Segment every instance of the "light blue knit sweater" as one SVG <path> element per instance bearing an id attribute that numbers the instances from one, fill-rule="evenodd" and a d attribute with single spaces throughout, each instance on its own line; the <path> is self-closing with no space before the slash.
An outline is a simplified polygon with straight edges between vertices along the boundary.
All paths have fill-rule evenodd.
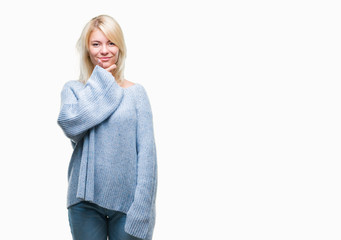
<path id="1" fill-rule="evenodd" d="M 125 230 L 129 234 L 142 239 L 152 239 L 155 222 L 155 204 L 157 188 L 157 160 L 156 147 L 154 138 L 153 121 L 151 106 L 145 89 L 141 84 L 137 83 L 127 88 L 120 87 L 112 75 L 100 66 L 95 66 L 93 72 L 85 85 L 79 81 L 75 80 L 66 82 L 61 93 L 61 106 L 57 122 L 65 134 L 71 141 L 73 151 L 70 161 L 68 171 L 67 208 L 83 200 L 89 201 L 105 208 L 123 212 L 127 214 Z"/>

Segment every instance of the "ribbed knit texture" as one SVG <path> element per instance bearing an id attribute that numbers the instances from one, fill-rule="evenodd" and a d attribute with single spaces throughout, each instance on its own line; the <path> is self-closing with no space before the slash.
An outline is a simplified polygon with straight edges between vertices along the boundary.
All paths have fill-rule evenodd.
<path id="1" fill-rule="evenodd" d="M 152 112 L 150 102 L 144 87 L 138 83 L 127 88 L 120 87 L 111 74 L 99 66 L 95 66 L 92 74 L 85 85 L 79 81 L 74 80 L 66 82 L 62 89 L 60 110 L 57 122 L 71 142 L 73 150 L 68 169 L 67 208 L 83 200 L 92 202 L 104 208 L 123 212 L 127 214 L 125 229 L 127 233 L 136 237 L 148 240 L 152 239 L 155 222 L 155 205 L 157 186 L 157 156 L 154 136 Z"/>

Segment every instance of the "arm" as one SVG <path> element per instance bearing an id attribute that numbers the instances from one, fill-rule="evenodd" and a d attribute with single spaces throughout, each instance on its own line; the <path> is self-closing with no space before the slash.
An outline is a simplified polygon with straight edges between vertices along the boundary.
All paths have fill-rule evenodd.
<path id="1" fill-rule="evenodd" d="M 149 100 L 145 90 L 143 87 L 138 91 L 139 93 L 137 99 L 137 155 L 138 159 L 137 166 L 138 170 L 137 183 L 134 200 L 127 214 L 127 218 L 125 228 L 127 232 L 134 236 L 141 238 L 145 238 L 148 234 L 149 226 L 154 223 L 153 208 L 155 203 L 157 184 L 157 157 L 153 126 L 152 112 Z"/>
<path id="2" fill-rule="evenodd" d="M 61 94 L 61 106 L 57 122 L 64 132 L 66 136 L 76 143 L 82 139 L 89 129 L 100 123 L 110 116 L 118 107 L 123 97 L 123 89 L 116 82 L 115 78 L 106 70 L 96 65 L 91 75 L 84 88 L 78 90 L 71 88 L 70 84 L 66 83 L 63 88 Z"/>

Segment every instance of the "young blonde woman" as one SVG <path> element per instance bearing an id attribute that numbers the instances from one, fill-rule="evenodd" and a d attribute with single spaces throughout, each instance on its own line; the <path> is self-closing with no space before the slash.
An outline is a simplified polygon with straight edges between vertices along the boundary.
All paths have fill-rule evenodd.
<path id="1" fill-rule="evenodd" d="M 155 205 L 157 186 L 157 156 L 154 135 L 151 105 L 145 88 L 140 83 L 134 83 L 124 79 L 124 70 L 126 54 L 126 47 L 122 31 L 119 25 L 111 16 L 101 15 L 90 20 L 84 28 L 77 44 L 80 55 L 80 80 L 72 80 L 65 83 L 61 92 L 61 104 L 57 122 L 71 142 L 73 150 L 68 169 L 67 207 L 71 232 L 74 240 L 107 240 L 123 240 L 152 239 L 155 222 Z"/>

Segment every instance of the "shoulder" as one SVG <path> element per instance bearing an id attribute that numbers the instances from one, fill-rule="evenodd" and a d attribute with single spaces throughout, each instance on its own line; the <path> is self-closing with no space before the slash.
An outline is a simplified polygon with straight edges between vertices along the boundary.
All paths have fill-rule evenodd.
<path id="1" fill-rule="evenodd" d="M 62 90 L 70 89 L 71 88 L 83 87 L 84 85 L 81 81 L 77 80 L 70 80 L 66 82 L 65 82 L 62 88 Z"/>
<path id="2" fill-rule="evenodd" d="M 71 86 L 84 86 L 84 85 L 81 81 L 77 80 L 70 80 L 65 83 L 66 84 L 67 84 Z"/>
<path id="3" fill-rule="evenodd" d="M 137 82 L 135 87 L 134 85 L 134 92 L 136 100 L 137 109 L 140 111 L 144 111 L 151 112 L 151 105 L 149 97 L 146 89 L 142 84 L 138 83 Z"/>
<path id="4" fill-rule="evenodd" d="M 144 87 L 145 86 L 139 83 L 135 83 L 135 86 L 132 87 L 136 88 L 134 90 L 136 91 L 134 91 L 136 95 L 137 99 L 142 100 L 147 98 L 148 100 L 148 96 L 146 88 Z"/>

